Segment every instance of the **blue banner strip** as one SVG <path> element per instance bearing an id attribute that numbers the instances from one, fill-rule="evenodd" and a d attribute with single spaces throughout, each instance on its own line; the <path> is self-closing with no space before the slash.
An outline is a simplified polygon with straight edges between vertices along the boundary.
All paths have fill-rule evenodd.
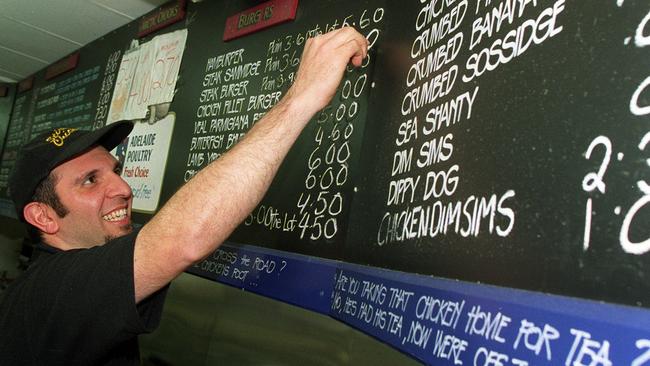
<path id="1" fill-rule="evenodd" d="M 393 271 L 312 257 L 246 245 L 226 243 L 209 258 L 189 269 L 190 273 L 328 315 L 368 334 L 425 363 L 435 365 L 468 365 L 487 366 L 526 365 L 608 366 L 615 365 L 650 366 L 650 310 L 494 286 L 477 284 Z"/>
<path id="2" fill-rule="evenodd" d="M 295 305 L 324 314 L 329 314 L 334 281 L 338 262 L 251 246 L 225 243 L 208 258 L 188 269 L 187 272 Z"/>

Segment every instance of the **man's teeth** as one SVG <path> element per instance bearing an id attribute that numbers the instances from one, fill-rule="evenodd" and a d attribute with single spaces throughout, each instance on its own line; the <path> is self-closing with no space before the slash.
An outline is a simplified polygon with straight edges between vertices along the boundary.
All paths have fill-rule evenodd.
<path id="1" fill-rule="evenodd" d="M 127 209 L 121 209 L 111 212 L 111 213 L 104 216 L 102 218 L 107 221 L 118 221 L 122 220 L 127 217 Z"/>

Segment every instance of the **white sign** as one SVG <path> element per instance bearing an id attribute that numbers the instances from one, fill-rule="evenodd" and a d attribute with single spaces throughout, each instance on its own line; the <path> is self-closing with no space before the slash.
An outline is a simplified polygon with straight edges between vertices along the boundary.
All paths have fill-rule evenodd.
<path id="1" fill-rule="evenodd" d="M 141 119 L 145 118 L 149 106 L 164 103 L 168 103 L 172 101 L 174 93 L 187 36 L 187 30 L 185 29 L 162 35 L 157 36 L 149 42 L 142 44 L 137 48 L 128 52 L 123 56 L 110 106 L 107 124 L 124 119 L 128 120 Z"/>
<path id="2" fill-rule="evenodd" d="M 133 130 L 127 139 L 113 150 L 113 154 L 121 161 L 123 166 L 122 177 L 131 187 L 133 192 L 133 210 L 154 213 L 158 207 L 162 183 L 170 146 L 175 117 L 175 113 L 171 113 L 152 124 L 144 122 L 136 123 Z"/>

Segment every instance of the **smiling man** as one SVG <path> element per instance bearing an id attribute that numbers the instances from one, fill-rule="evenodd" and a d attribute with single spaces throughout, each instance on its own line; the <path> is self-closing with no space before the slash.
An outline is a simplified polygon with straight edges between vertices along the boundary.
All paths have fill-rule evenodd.
<path id="1" fill-rule="evenodd" d="M 24 146 L 10 179 L 10 192 L 19 216 L 40 236 L 39 255 L 24 275 L 7 290 L 0 304 L 0 365 L 139 365 L 138 334 L 152 331 L 158 325 L 168 283 L 189 266 L 212 253 L 226 239 L 263 197 L 286 154 L 308 121 L 332 99 L 348 63 L 359 66 L 367 53 L 367 40 L 352 28 L 344 28 L 307 40 L 295 81 L 283 99 L 258 122 L 237 145 L 190 180 L 139 230 L 133 230 L 131 224 L 132 189 L 120 178 L 120 164 L 109 152 L 131 132 L 131 122 L 120 122 L 92 132 L 63 128 L 48 132 Z"/>
<path id="2" fill-rule="evenodd" d="M 113 143 L 100 141 L 98 145 L 82 154 L 62 163 L 54 168 L 49 174 L 55 185 L 56 196 L 65 212 L 54 217 L 47 202 L 30 201 L 23 209 L 24 218 L 40 230 L 43 241 L 54 247 L 64 250 L 96 246 L 129 233 L 132 228 L 130 220 L 131 198 L 131 188 L 119 176 L 121 168 L 118 162 L 108 151 L 113 148 Z M 72 140 L 86 138 L 89 143 L 96 139 L 100 140 L 104 135 L 121 137 L 130 130 L 130 123 L 125 123 L 91 134 L 85 134 L 81 131 L 73 131 L 67 139 Z M 73 143 L 64 141 L 60 147 L 53 146 L 41 137 L 32 147 L 33 149 L 54 150 L 50 152 L 40 151 L 38 155 L 55 155 L 60 151 L 65 151 L 65 145 Z M 25 174 L 34 175 L 33 168 Z M 13 187 L 14 191 L 22 187 Z M 24 179 L 17 179 L 17 184 Z"/>

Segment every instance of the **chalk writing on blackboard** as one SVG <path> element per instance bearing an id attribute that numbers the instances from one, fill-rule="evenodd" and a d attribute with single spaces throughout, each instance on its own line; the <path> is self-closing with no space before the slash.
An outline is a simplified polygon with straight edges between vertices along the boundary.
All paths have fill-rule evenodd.
<path id="1" fill-rule="evenodd" d="M 525 51 L 558 35 L 563 29 L 558 17 L 564 11 L 564 0 L 559 0 L 542 10 L 536 2 L 519 1 L 492 3 L 488 1 L 477 1 L 474 7 L 466 0 L 455 2 L 424 2 L 415 20 L 414 26 L 418 34 L 412 41 L 409 55 L 413 61 L 404 80 L 406 88 L 400 107 L 402 121 L 396 121 L 397 131 L 385 203 L 386 210 L 379 222 L 375 242 L 379 246 L 420 238 L 454 234 L 462 237 L 477 236 L 485 233 L 502 237 L 508 236 L 515 226 L 516 216 L 513 205 L 516 194 L 515 189 L 507 189 L 501 193 L 471 194 L 465 198 L 455 198 L 463 182 L 462 177 L 463 167 L 454 161 L 455 145 L 461 143 L 460 136 L 450 128 L 468 123 L 472 118 L 480 89 L 476 82 L 481 76 L 523 55 Z M 515 21 L 521 21 L 520 25 L 499 38 L 499 31 Z M 470 19 L 472 12 L 474 16 L 469 34 L 459 28 Z M 469 56 L 464 59 L 459 57 L 463 50 L 469 50 Z"/>
<path id="2" fill-rule="evenodd" d="M 429 291 L 417 286 L 389 281 L 365 274 L 342 270 L 336 273 L 330 313 L 337 318 L 359 327 L 383 340 L 419 355 L 432 364 L 457 365 L 463 364 L 484 365 L 535 365 L 539 364 L 592 365 L 612 365 L 614 359 L 611 353 L 612 343 L 607 337 L 605 329 L 587 324 L 581 327 L 560 323 L 556 324 L 532 314 L 526 315 L 516 312 L 514 308 L 504 309 L 451 292 L 441 291 Z M 639 338 L 626 346 L 635 347 L 639 351 L 626 357 L 633 360 L 630 365 L 642 366 L 650 360 L 650 339 Z"/>
<path id="3" fill-rule="evenodd" d="M 216 250 L 212 255 L 201 262 L 193 266 L 204 271 L 212 273 L 240 284 L 246 283 L 251 281 L 250 277 L 254 277 L 253 281 L 263 278 L 270 275 L 280 276 L 287 266 L 288 262 L 285 260 L 278 260 L 264 256 L 250 256 L 245 253 L 241 253 L 229 248 L 222 248 Z"/>
<path id="4" fill-rule="evenodd" d="M 293 82 L 299 65 L 302 48 L 308 39 L 343 26 L 356 26 L 367 38 L 371 47 L 378 43 L 385 14 L 384 8 L 359 9 L 355 14 L 345 14 L 335 19 L 311 25 L 307 28 L 277 36 L 270 40 L 260 57 L 254 51 L 240 46 L 239 41 L 232 41 L 233 48 L 206 59 L 191 138 L 183 177 L 185 181 L 191 179 L 198 171 L 232 147 L 271 108 L 278 103 Z M 301 156 L 296 181 L 303 182 L 292 190 L 291 205 L 262 202 L 246 219 L 243 226 L 254 226 L 262 230 L 292 234 L 301 241 L 328 242 L 340 241 L 341 229 L 350 201 L 348 195 L 351 190 L 351 166 L 358 158 L 352 139 L 360 140 L 367 96 L 372 88 L 371 75 L 371 57 L 365 59 L 360 69 L 348 68 L 333 102 L 318 113 L 313 122 L 304 132 L 297 145 L 306 150 Z"/>
<path id="5" fill-rule="evenodd" d="M 584 154 L 585 159 L 599 162 L 597 171 L 587 173 L 582 182 L 582 189 L 590 195 L 585 204 L 585 226 L 583 238 L 583 250 L 587 251 L 590 247 L 591 235 L 591 224 L 594 213 L 594 200 L 592 196 L 596 191 L 603 195 L 607 193 L 606 175 L 611 164 L 623 161 L 626 155 L 622 152 L 616 153 L 613 161 L 615 147 L 611 139 L 604 135 L 599 135 L 592 140 Z M 642 195 L 624 214 L 622 206 L 615 206 L 614 215 L 623 215 L 624 218 L 619 233 L 619 243 L 624 252 L 633 255 L 642 255 L 650 252 L 650 237 L 643 240 L 631 239 L 630 233 L 635 225 L 644 225 L 640 220 L 634 220 L 640 210 L 650 203 L 650 186 L 644 179 L 636 180 L 636 186 Z M 647 76 L 632 93 L 629 104 L 629 110 L 632 115 L 641 116 L 650 114 L 650 106 L 641 106 L 639 97 L 650 85 L 650 76 Z M 633 35 L 624 39 L 622 44 L 638 48 L 650 47 L 650 36 L 644 36 L 643 31 L 650 20 L 650 11 L 640 22 Z M 637 146 L 640 152 L 645 152 L 650 142 L 650 131 L 641 137 Z M 646 166 L 650 168 L 650 159 L 645 159 Z M 624 6 L 624 1 L 618 1 L 618 7 Z"/>
<path id="6" fill-rule="evenodd" d="M 95 101 L 95 95 L 91 95 L 92 83 L 100 77 L 100 66 L 98 65 L 72 74 L 62 79 L 58 78 L 34 91 L 39 93 L 35 105 L 34 114 L 30 133 L 33 137 L 41 132 L 58 126 L 75 127 L 87 127 L 92 117 L 91 110 Z"/>
<path id="7" fill-rule="evenodd" d="M 114 87 L 118 69 L 120 62 L 121 50 L 117 50 L 110 55 L 106 63 L 106 67 L 104 71 L 104 77 L 102 81 L 99 97 L 97 104 L 95 116 L 94 118 L 93 129 L 97 129 L 102 127 L 105 125 L 111 100 L 111 92 Z"/>
<path id="8" fill-rule="evenodd" d="M 307 238 L 312 241 L 333 239 L 339 231 L 339 216 L 343 210 L 345 197 L 342 189 L 348 182 L 350 174 L 351 138 L 358 123 L 361 98 L 366 95 L 371 86 L 367 68 L 370 63 L 368 58 L 361 66 L 360 72 L 349 72 L 345 75 L 338 97 L 318 114 L 316 122 L 318 126 L 314 138 L 315 146 L 309 154 L 307 161 L 308 172 L 304 180 L 304 191 L 300 193 L 296 206 L 299 210 L 297 228 L 301 239 Z M 370 49 L 380 37 L 380 26 L 385 14 L 383 7 L 370 10 L 364 10 L 358 18 L 346 17 L 342 23 L 358 21 L 360 29 L 368 40 Z"/>

